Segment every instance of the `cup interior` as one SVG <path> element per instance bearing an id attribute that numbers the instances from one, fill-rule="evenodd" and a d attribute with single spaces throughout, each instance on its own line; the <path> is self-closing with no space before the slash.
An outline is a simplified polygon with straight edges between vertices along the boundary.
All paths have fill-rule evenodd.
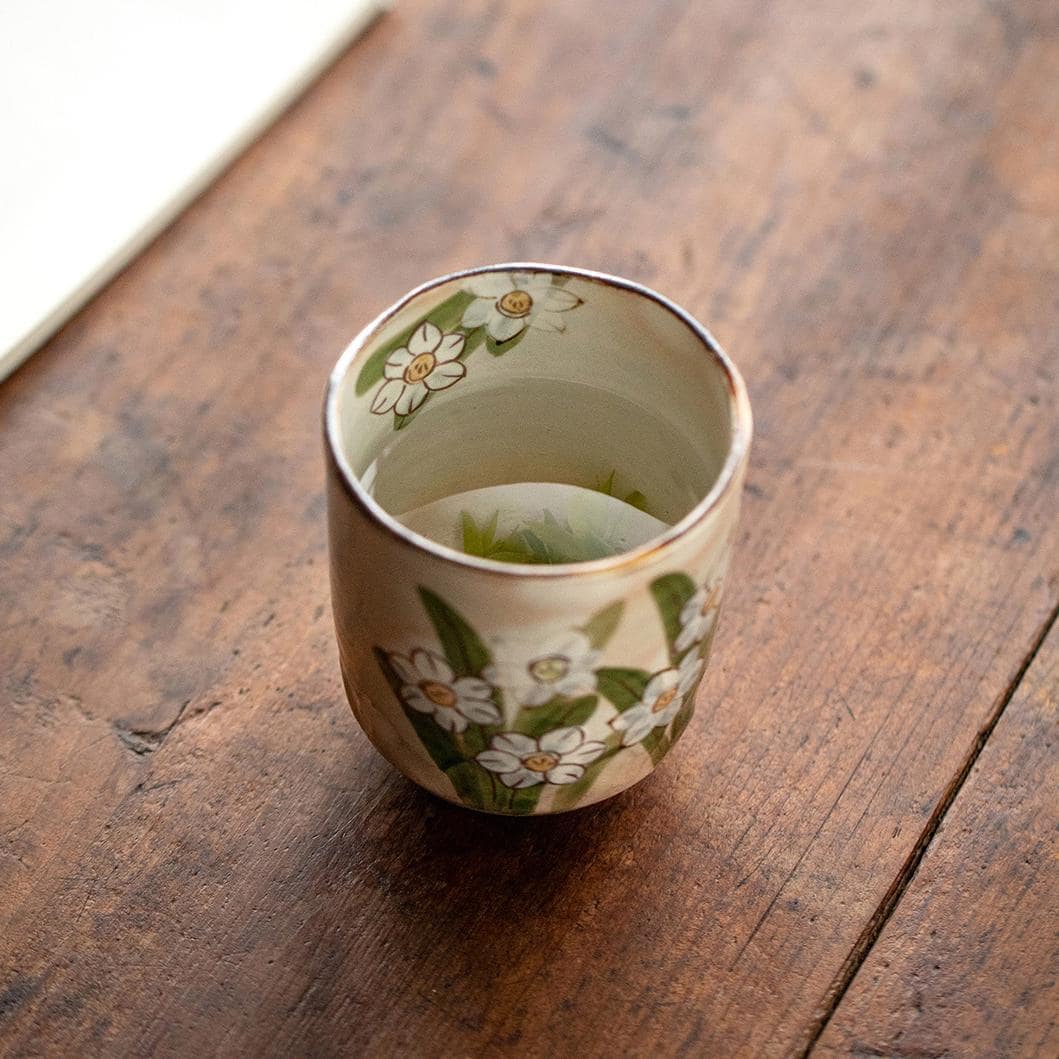
<path id="1" fill-rule="evenodd" d="M 543 265 L 508 265 L 466 272 L 419 288 L 364 330 L 336 367 L 328 399 L 328 435 L 354 485 L 398 520 L 426 505 L 472 490 L 517 483 L 557 483 L 608 494 L 642 508 L 665 529 L 682 520 L 708 496 L 731 459 L 734 441 L 747 424 L 740 424 L 739 377 L 704 329 L 674 305 L 646 289 L 612 277 Z"/>

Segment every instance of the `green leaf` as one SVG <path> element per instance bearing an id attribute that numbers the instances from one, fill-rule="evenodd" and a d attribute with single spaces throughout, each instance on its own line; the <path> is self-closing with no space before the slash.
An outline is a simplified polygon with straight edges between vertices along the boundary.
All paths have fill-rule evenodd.
<path id="1" fill-rule="evenodd" d="M 461 361 L 485 341 L 486 335 L 484 327 L 469 329 L 458 328 L 466 335 L 464 346 L 460 356 Z"/>
<path id="2" fill-rule="evenodd" d="M 596 670 L 597 690 L 609 700 L 619 712 L 623 712 L 635 706 L 642 699 L 645 688 L 652 675 L 640 669 L 604 667 Z"/>
<path id="3" fill-rule="evenodd" d="M 664 727 L 654 728 L 642 741 L 640 745 L 650 754 L 653 765 L 657 765 L 665 755 L 670 746 L 670 741 L 666 736 Z"/>
<path id="4" fill-rule="evenodd" d="M 507 811 L 512 815 L 526 815 L 533 812 L 539 800 L 544 784 L 526 788 L 510 790 L 510 801 Z"/>
<path id="5" fill-rule="evenodd" d="M 561 786 L 555 795 L 554 804 L 556 809 L 570 809 L 576 807 L 584 796 L 596 781 L 604 768 L 614 756 L 623 749 L 620 744 L 620 736 L 616 733 L 606 740 L 607 748 L 598 758 L 587 766 L 584 775 L 574 783 Z"/>
<path id="6" fill-rule="evenodd" d="M 488 747 L 490 740 L 488 732 L 495 732 L 501 730 L 502 725 L 488 726 L 482 726 L 474 724 L 470 724 L 465 731 L 456 737 L 457 744 L 461 747 L 466 758 L 472 759 Z M 492 699 L 502 711 L 500 703 L 500 692 L 496 691 Z"/>
<path id="7" fill-rule="evenodd" d="M 487 522 L 479 526 L 468 512 L 461 512 L 461 521 L 464 553 L 497 561 L 520 562 L 535 562 L 534 554 L 523 548 L 515 538 L 497 538 L 496 534 L 499 512 L 495 512 Z"/>
<path id="8" fill-rule="evenodd" d="M 469 554 L 498 561 L 531 564 L 548 564 L 584 561 L 611 555 L 614 550 L 608 543 L 592 531 L 577 532 L 567 522 L 558 520 L 552 513 L 546 511 L 542 516 L 515 530 L 506 537 L 496 538 L 497 511 L 486 525 L 479 526 L 467 512 L 461 513 L 461 527 L 464 551 Z"/>
<path id="9" fill-rule="evenodd" d="M 624 609 L 624 601 L 617 601 L 602 609 L 585 623 L 582 630 L 589 640 L 594 649 L 599 650 L 603 648 L 615 632 L 620 622 Z"/>
<path id="10" fill-rule="evenodd" d="M 614 481 L 616 472 L 613 468 L 608 477 L 602 480 L 593 487 L 593 490 L 608 496 L 614 496 Z"/>
<path id="11" fill-rule="evenodd" d="M 547 546 L 533 531 L 527 528 L 520 531 L 513 536 L 523 545 L 531 557 L 530 562 L 545 564 L 560 561 L 552 557 Z"/>
<path id="12" fill-rule="evenodd" d="M 580 726 L 587 722 L 594 713 L 598 702 L 598 695 L 589 695 L 570 700 L 558 721 L 558 726 L 563 727 Z"/>
<path id="13" fill-rule="evenodd" d="M 487 771 L 473 761 L 464 761 L 446 770 L 446 774 L 462 801 L 477 808 L 493 808 L 494 796 L 494 785 Z"/>
<path id="14" fill-rule="evenodd" d="M 387 653 L 376 646 L 373 651 L 379 665 L 422 745 L 439 769 L 445 771 L 464 761 L 464 756 L 454 739 L 452 734 L 440 728 L 430 716 L 411 709 L 402 698 L 400 692 L 403 683 L 391 664 Z"/>
<path id="15" fill-rule="evenodd" d="M 498 523 L 499 511 L 496 511 L 482 528 L 481 532 L 482 536 L 483 545 L 488 548 L 492 547 L 495 540 Z"/>
<path id="16" fill-rule="evenodd" d="M 678 665 L 684 656 L 696 649 L 703 660 L 707 660 L 717 625 L 716 621 L 701 644 L 682 652 L 677 652 L 674 642 L 680 631 L 679 613 L 694 592 L 694 583 L 685 574 L 671 574 L 658 579 L 652 583 L 651 589 L 665 624 L 672 665 Z M 693 717 L 697 687 L 687 694 L 668 731 L 663 728 L 654 729 L 641 743 L 651 756 L 653 763 L 658 763 L 684 731 Z"/>
<path id="17" fill-rule="evenodd" d="M 425 609 L 436 632 L 447 660 L 457 676 L 478 676 L 492 659 L 487 649 L 470 625 L 452 608 L 437 595 L 425 588 L 419 587 L 419 593 Z"/>
<path id="18" fill-rule="evenodd" d="M 595 491 L 608 496 L 616 496 L 615 489 L 615 483 L 616 471 L 612 469 L 609 475 L 591 487 Z M 638 490 L 633 490 L 625 496 L 620 498 L 625 503 L 644 512 L 648 512 L 647 500 L 643 493 Z"/>
<path id="19" fill-rule="evenodd" d="M 513 729 L 536 739 L 552 729 L 581 725 L 595 712 L 598 701 L 596 694 L 573 699 L 561 696 L 557 697 L 540 707 L 521 709 Z"/>
<path id="20" fill-rule="evenodd" d="M 653 764 L 657 765 L 668 752 L 687 727 L 691 720 L 694 713 L 697 689 L 693 689 L 686 696 L 668 731 L 665 727 L 656 728 L 642 741 L 642 745 L 650 754 Z"/>
<path id="21" fill-rule="evenodd" d="M 466 554 L 482 557 L 490 557 L 496 545 L 495 539 L 498 522 L 499 512 L 495 512 L 488 521 L 479 526 L 469 512 L 463 511 L 461 515 L 461 522 L 463 541 L 463 549 Z"/>
<path id="22" fill-rule="evenodd" d="M 486 807 L 494 812 L 506 815 L 526 815 L 533 812 L 544 789 L 544 784 L 527 788 L 515 789 L 506 787 L 498 776 L 481 769 L 489 786 L 489 800 Z"/>
<path id="23" fill-rule="evenodd" d="M 458 291 L 390 340 L 374 350 L 362 367 L 358 376 L 355 391 L 358 396 L 363 395 L 383 378 L 385 363 L 391 354 L 398 349 L 406 346 L 412 334 L 427 320 L 439 327 L 445 333 L 457 328 L 466 309 L 475 297 L 468 292 Z"/>
<path id="24" fill-rule="evenodd" d="M 592 531 L 577 532 L 565 521 L 560 522 L 551 511 L 545 511 L 543 517 L 529 523 L 512 535 L 513 538 L 521 538 L 540 563 L 561 563 L 585 561 L 604 557 L 614 554 L 614 548 Z"/>
<path id="25" fill-rule="evenodd" d="M 521 343 L 528 333 L 530 329 L 527 325 L 523 330 L 513 337 L 502 342 L 498 342 L 489 335 L 485 334 L 484 339 L 486 348 L 490 354 L 497 357 L 502 356 Z"/>
<path id="26" fill-rule="evenodd" d="M 696 703 L 696 696 L 694 692 L 688 695 L 680 710 L 673 721 L 670 738 L 670 745 L 676 742 L 684 732 L 694 715 Z"/>
<path id="27" fill-rule="evenodd" d="M 646 498 L 643 493 L 638 490 L 634 490 L 624 498 L 624 502 L 641 511 L 648 513 L 648 506 Z"/>
<path id="28" fill-rule="evenodd" d="M 706 663 L 708 663 L 719 622 L 719 613 L 714 618 L 713 622 L 709 631 L 699 646 L 699 657 Z"/>
<path id="29" fill-rule="evenodd" d="M 495 512 L 487 522 L 479 526 L 468 512 L 461 512 L 461 521 L 464 553 L 480 557 L 500 561 L 534 564 L 541 561 L 539 554 L 528 546 L 517 532 L 510 537 L 497 539 L 496 534 L 499 512 Z"/>
<path id="30" fill-rule="evenodd" d="M 695 592 L 695 584 L 689 576 L 683 573 L 673 573 L 657 578 L 650 587 L 664 625 L 671 661 L 675 665 L 680 657 L 676 650 L 675 643 L 681 631 L 680 613 L 684 606 Z"/>
<path id="31" fill-rule="evenodd" d="M 465 553 L 470 555 L 481 556 L 483 549 L 482 534 L 472 516 L 467 511 L 461 512 L 462 546 Z"/>
<path id="32" fill-rule="evenodd" d="M 384 377 L 385 362 L 394 351 L 407 345 L 411 335 L 422 322 L 421 319 L 412 327 L 376 349 L 364 364 L 358 376 L 355 391 L 357 396 L 362 396 Z"/>

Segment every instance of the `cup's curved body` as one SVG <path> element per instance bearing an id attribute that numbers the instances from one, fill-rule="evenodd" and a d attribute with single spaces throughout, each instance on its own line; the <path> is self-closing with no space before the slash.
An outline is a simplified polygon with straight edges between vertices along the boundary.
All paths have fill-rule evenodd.
<path id="1" fill-rule="evenodd" d="M 341 359 L 331 379 L 325 409 L 332 599 L 343 679 L 353 711 L 372 743 L 406 776 L 442 798 L 479 810 L 510 814 L 548 813 L 584 806 L 615 794 L 645 777 L 680 736 L 693 716 L 696 689 L 716 630 L 750 441 L 750 410 L 740 378 L 705 330 L 661 297 L 622 280 L 554 266 L 506 265 L 460 274 L 419 289 L 367 328 Z M 401 444 L 422 446 L 423 458 L 444 496 L 447 485 L 437 451 L 451 446 L 450 462 L 460 462 L 459 436 L 432 433 L 431 416 L 454 391 L 481 386 L 479 407 L 488 409 L 496 378 L 517 355 L 502 345 L 516 340 L 528 380 L 572 373 L 571 385 L 612 358 L 615 334 L 630 336 L 625 362 L 609 375 L 609 385 L 664 415 L 686 437 L 701 429 L 704 447 L 713 449 L 694 504 L 661 536 L 626 553 L 586 562 L 534 566 L 470 556 L 412 533 L 372 495 L 376 462 L 398 429 L 410 431 Z M 417 384 L 448 362 L 456 384 L 429 388 L 427 404 Z M 645 468 L 640 475 L 659 481 L 680 478 L 679 469 Z M 499 446 L 508 432 L 482 412 L 478 429 L 495 432 Z M 555 307 L 533 335 L 533 304 Z M 478 329 L 478 350 L 472 364 L 466 360 Z M 503 319 L 527 321 L 517 333 Z M 423 325 L 437 319 L 439 340 Z M 443 342 L 459 350 L 445 362 Z M 515 432 L 524 447 L 528 425 Z"/>

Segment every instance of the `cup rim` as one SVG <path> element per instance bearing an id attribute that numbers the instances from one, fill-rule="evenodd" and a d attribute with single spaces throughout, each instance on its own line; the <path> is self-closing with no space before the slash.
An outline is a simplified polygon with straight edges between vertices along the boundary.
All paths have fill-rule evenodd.
<path id="1" fill-rule="evenodd" d="M 738 470 L 747 457 L 752 434 L 752 414 L 745 384 L 738 370 L 708 329 L 673 301 L 646 286 L 624 278 L 589 269 L 534 262 L 511 262 L 474 267 L 449 273 L 416 286 L 365 326 L 342 352 L 330 374 L 324 396 L 323 429 L 327 451 L 345 491 L 361 512 L 402 543 L 453 565 L 510 578 L 533 578 L 578 577 L 617 572 L 662 558 L 681 540 L 691 534 L 732 490 L 738 480 Z M 731 424 L 729 450 L 721 469 L 709 492 L 681 519 L 664 532 L 631 550 L 599 559 L 557 564 L 510 563 L 472 556 L 408 529 L 368 494 L 353 471 L 342 447 L 338 401 L 341 386 L 357 356 L 387 323 L 414 299 L 433 289 L 456 280 L 489 273 L 519 271 L 571 276 L 648 298 L 678 318 L 702 344 L 719 367 L 726 381 Z"/>

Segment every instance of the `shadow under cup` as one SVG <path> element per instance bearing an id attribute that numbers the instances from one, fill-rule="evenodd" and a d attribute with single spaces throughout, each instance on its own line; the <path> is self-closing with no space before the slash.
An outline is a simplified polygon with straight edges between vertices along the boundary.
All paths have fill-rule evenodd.
<path id="1" fill-rule="evenodd" d="M 505 265 L 458 274 L 417 289 L 368 327 L 342 356 L 331 378 L 325 405 L 333 598 L 342 666 L 354 711 L 374 744 L 409 777 L 449 800 L 496 812 L 546 812 L 587 804 L 622 789 L 648 773 L 686 725 L 716 620 L 750 438 L 750 411 L 741 378 L 707 332 L 681 310 L 653 292 L 614 277 L 544 265 Z"/>

